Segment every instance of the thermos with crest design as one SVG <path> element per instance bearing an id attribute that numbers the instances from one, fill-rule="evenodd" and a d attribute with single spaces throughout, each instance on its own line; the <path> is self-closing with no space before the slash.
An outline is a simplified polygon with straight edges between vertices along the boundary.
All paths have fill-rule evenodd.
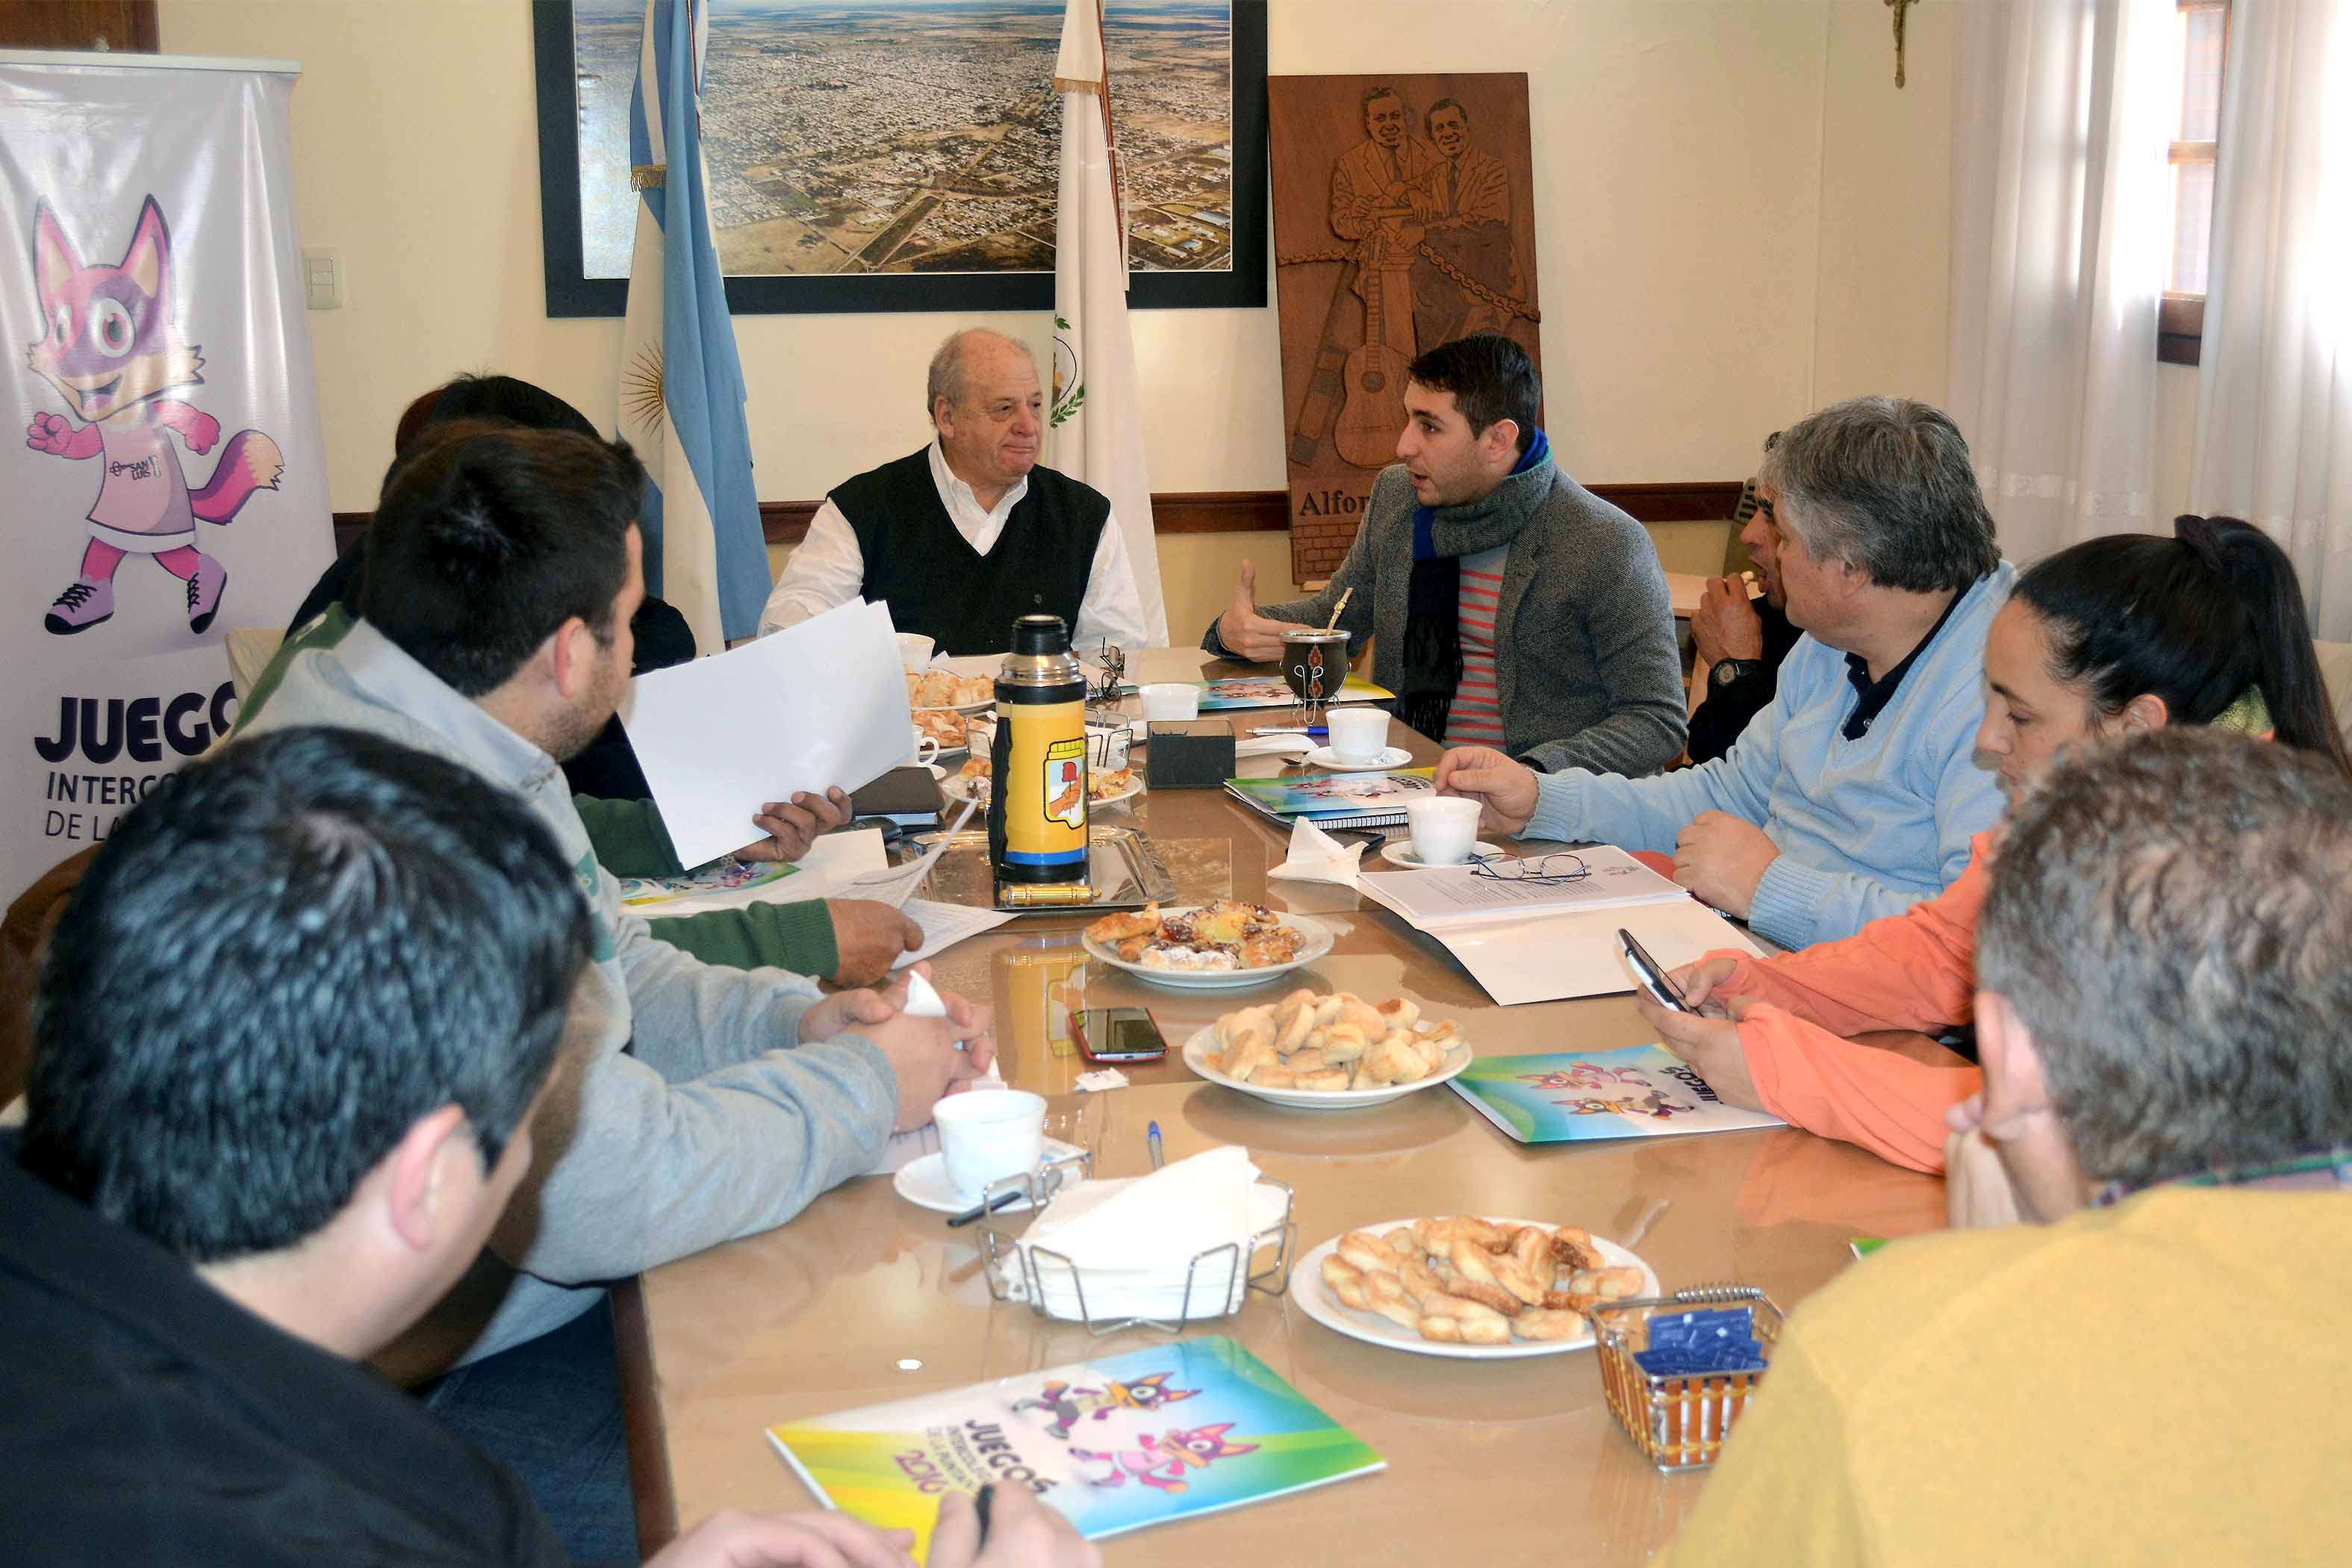
<path id="1" fill-rule="evenodd" d="M 1088 769 L 1085 729 L 1086 682 L 1061 617 L 1046 614 L 1021 616 L 1013 626 L 1013 645 L 995 680 L 996 722 L 992 743 L 988 829 L 992 867 L 999 883 L 1029 886 L 1085 883 L 1088 874 Z"/>

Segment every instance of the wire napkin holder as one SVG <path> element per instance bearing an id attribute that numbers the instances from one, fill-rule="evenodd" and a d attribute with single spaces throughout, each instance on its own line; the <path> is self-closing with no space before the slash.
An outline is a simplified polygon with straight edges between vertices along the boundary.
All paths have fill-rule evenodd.
<path id="1" fill-rule="evenodd" d="M 1648 1345 L 1648 1324 L 1653 1317 L 1705 1306 L 1752 1305 L 1752 1331 L 1769 1360 L 1783 1328 L 1783 1315 L 1760 1288 L 1732 1284 L 1706 1284 L 1663 1296 L 1598 1302 L 1591 1312 L 1606 1401 L 1625 1432 L 1660 1470 L 1674 1471 L 1712 1466 L 1731 1429 L 1764 1378 L 1764 1368 L 1741 1372 L 1657 1375 L 1647 1373 L 1633 1357 Z"/>
<path id="2" fill-rule="evenodd" d="M 1025 1230 L 1079 1166 L 1092 1174 L 1092 1152 L 1081 1152 L 1043 1163 L 1036 1171 L 1005 1178 L 987 1190 L 991 1201 L 1004 1191 L 1019 1192 L 1029 1200 L 1027 1214 L 1001 1221 L 992 1215 L 982 1230 L 992 1297 L 1000 1301 L 1024 1300 L 1041 1318 L 1082 1323 L 1096 1337 L 1136 1328 L 1179 1334 L 1192 1325 L 1237 1314 L 1252 1291 L 1276 1298 L 1286 1291 L 1296 1246 L 1295 1195 L 1290 1184 L 1261 1175 L 1256 1183 L 1280 1192 L 1282 1205 L 1278 1219 L 1252 1236 L 1201 1250 L 1186 1261 L 1178 1312 L 1172 1317 L 1101 1313 L 1087 1300 L 1087 1279 L 1095 1277 L 1098 1300 L 1108 1282 L 1105 1270 L 1087 1268 L 1054 1249 L 1023 1245 L 1012 1223 Z M 1048 1282 L 1067 1287 L 1065 1300 L 1075 1302 L 1076 1311 L 1055 1310 L 1047 1295 Z M 1271 1248 L 1274 1257 L 1264 1268 L 1253 1268 L 1256 1257 Z"/>

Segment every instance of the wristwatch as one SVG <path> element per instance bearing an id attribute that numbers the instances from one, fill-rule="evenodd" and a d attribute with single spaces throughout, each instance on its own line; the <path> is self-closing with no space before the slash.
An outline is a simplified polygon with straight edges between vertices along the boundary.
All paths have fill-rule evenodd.
<path id="1" fill-rule="evenodd" d="M 1727 659 L 1718 662 L 1712 668 L 1709 678 L 1710 685 L 1715 688 L 1727 688 L 1766 668 L 1765 662 L 1759 659 Z"/>

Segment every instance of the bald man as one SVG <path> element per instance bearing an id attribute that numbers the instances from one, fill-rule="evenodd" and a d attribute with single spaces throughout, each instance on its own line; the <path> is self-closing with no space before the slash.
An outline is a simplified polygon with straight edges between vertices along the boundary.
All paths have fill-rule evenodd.
<path id="1" fill-rule="evenodd" d="M 829 492 L 761 614 L 761 635 L 785 628 L 856 597 L 887 602 L 898 630 L 931 636 L 941 654 L 968 655 L 1007 651 L 1013 622 L 1024 614 L 1054 614 L 1073 628 L 1073 646 L 1083 652 L 1106 639 L 1129 649 L 1149 642 L 1133 571 L 1109 500 L 1087 485 L 1036 463 L 1046 421 L 1045 397 L 1034 362 L 1024 345 L 998 332 L 973 328 L 951 334 L 930 362 L 926 397 L 935 436 L 925 449 L 852 478 Z"/>

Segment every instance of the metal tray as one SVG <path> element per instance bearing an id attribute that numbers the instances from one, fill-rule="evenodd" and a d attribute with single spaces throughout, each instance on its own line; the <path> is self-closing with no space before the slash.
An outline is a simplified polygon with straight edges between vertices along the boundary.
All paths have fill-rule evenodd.
<path id="1" fill-rule="evenodd" d="M 988 842 L 985 831 L 965 831 L 950 840 L 931 872 L 924 895 L 940 901 L 1020 914 L 1050 914 L 1139 908 L 1150 902 L 1176 902 L 1176 884 L 1147 835 L 1132 827 L 1093 827 L 1089 837 L 1091 900 L 1072 904 L 1017 905 L 1002 901 L 988 858 Z"/>

